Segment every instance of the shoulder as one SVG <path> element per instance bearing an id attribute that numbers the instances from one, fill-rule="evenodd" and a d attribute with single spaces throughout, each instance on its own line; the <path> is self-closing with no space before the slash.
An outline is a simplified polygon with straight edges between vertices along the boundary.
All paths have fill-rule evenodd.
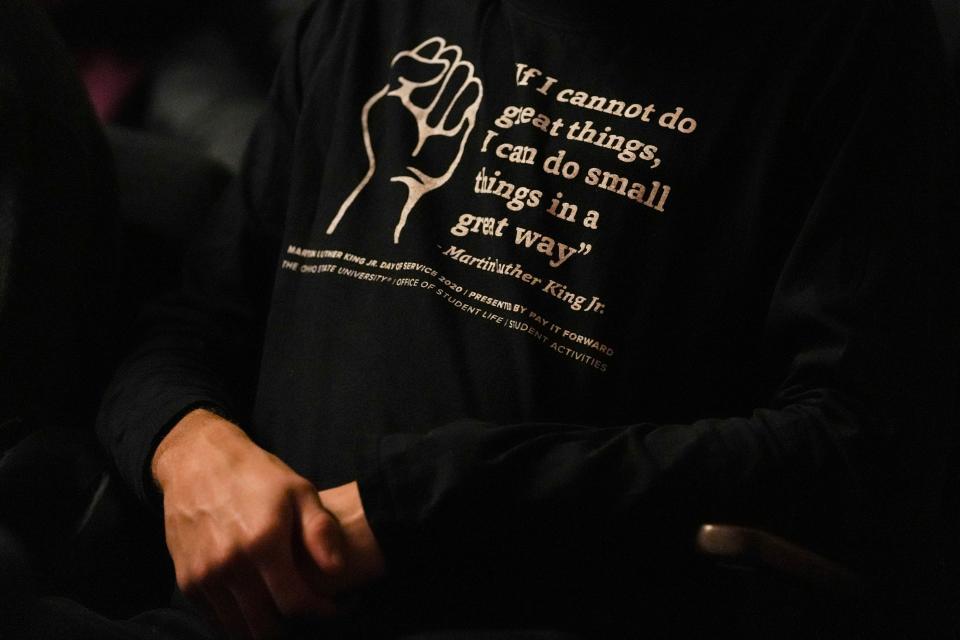
<path id="1" fill-rule="evenodd" d="M 356 0 L 349 2 L 338 0 L 317 0 L 311 5 L 302 18 L 297 34 L 296 46 L 300 66 L 308 74 L 322 65 L 326 70 L 341 68 L 361 69 L 366 61 L 373 59 L 378 61 L 423 40 L 424 36 L 475 34 L 480 27 L 485 12 L 497 0 Z"/>

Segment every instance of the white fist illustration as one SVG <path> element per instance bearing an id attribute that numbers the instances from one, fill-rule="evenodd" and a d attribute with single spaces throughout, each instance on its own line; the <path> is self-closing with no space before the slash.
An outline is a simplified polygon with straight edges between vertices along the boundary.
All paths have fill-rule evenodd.
<path id="1" fill-rule="evenodd" d="M 401 51 L 391 62 L 391 81 L 368 100 L 361 113 L 363 136 L 370 167 L 363 179 L 345 200 L 327 229 L 331 235 L 359 195 L 376 176 L 407 185 L 407 197 L 393 232 L 394 243 L 398 243 L 411 211 L 425 194 L 444 185 L 451 177 L 461 161 L 466 143 L 476 124 L 476 118 L 483 96 L 483 84 L 474 74 L 474 65 L 462 59 L 461 47 L 447 44 L 443 38 L 433 37 L 410 51 Z M 393 121 L 380 121 L 377 117 L 392 98 L 404 108 L 416 126 L 416 142 L 412 150 L 374 148 L 382 138 L 371 136 L 371 127 L 397 126 Z M 387 152 L 402 155 L 407 171 L 401 175 L 377 176 L 377 158 Z"/>

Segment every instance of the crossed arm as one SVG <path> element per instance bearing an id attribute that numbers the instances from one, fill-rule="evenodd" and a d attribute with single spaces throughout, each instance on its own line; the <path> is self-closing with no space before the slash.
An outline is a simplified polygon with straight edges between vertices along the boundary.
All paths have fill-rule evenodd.
<path id="1" fill-rule="evenodd" d="M 234 638 L 266 638 L 275 636 L 283 618 L 307 615 L 324 617 L 336 614 L 336 595 L 375 579 L 383 572 L 383 558 L 365 516 L 356 482 L 320 491 L 277 458 L 255 445 L 240 428 L 211 412 L 196 409 L 180 420 L 157 448 L 152 465 L 153 478 L 163 493 L 166 537 L 180 589 Z"/>

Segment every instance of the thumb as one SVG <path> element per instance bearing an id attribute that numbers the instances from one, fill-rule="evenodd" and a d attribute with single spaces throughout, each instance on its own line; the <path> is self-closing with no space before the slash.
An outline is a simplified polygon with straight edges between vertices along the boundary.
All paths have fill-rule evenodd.
<path id="1" fill-rule="evenodd" d="M 338 576 L 345 570 L 345 542 L 343 532 L 337 519 L 323 507 L 316 492 L 308 491 L 298 497 L 301 535 L 304 547 L 310 557 L 323 574 L 327 576 Z"/>

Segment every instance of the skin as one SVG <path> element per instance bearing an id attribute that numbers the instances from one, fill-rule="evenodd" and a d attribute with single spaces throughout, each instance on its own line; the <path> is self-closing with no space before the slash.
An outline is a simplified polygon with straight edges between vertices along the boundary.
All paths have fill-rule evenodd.
<path id="1" fill-rule="evenodd" d="M 181 590 L 233 638 L 277 638 L 285 618 L 302 615 L 328 617 L 336 615 L 335 596 L 377 579 L 383 572 L 383 556 L 366 518 L 356 481 L 321 492 L 274 456 L 257 446 L 239 427 L 206 410 L 194 410 L 177 423 L 156 449 L 152 463 L 152 475 L 163 494 L 166 539 Z"/>

